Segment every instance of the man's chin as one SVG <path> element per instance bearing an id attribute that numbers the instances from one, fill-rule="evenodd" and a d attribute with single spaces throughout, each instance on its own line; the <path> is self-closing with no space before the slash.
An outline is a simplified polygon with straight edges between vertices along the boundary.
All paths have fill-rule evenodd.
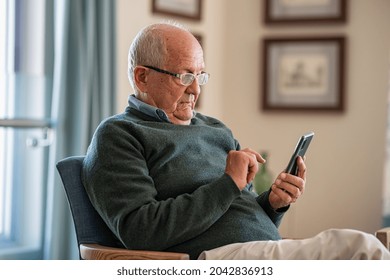
<path id="1" fill-rule="evenodd" d="M 175 113 L 177 114 L 174 114 L 175 119 L 180 122 L 187 123 L 189 123 L 191 120 L 193 116 L 194 112 L 193 110 L 188 110 L 188 112 L 186 112 L 187 110 L 185 111 L 180 111 Z"/>

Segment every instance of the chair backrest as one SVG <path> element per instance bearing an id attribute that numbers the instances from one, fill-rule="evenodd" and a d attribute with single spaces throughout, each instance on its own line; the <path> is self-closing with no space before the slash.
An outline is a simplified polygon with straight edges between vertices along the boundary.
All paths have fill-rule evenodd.
<path id="1" fill-rule="evenodd" d="M 120 248 L 124 247 L 108 227 L 94 208 L 86 192 L 81 179 L 81 174 L 84 156 L 72 156 L 59 161 L 56 166 L 62 180 L 70 207 L 75 227 L 77 237 L 78 245 L 83 244 L 91 244 L 95 243 L 101 245 Z"/>

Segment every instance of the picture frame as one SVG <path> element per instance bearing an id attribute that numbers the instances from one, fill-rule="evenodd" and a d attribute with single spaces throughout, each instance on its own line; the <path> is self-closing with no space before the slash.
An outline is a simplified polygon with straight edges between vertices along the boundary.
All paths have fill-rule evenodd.
<path id="1" fill-rule="evenodd" d="M 262 99 L 262 109 L 265 111 L 329 111 L 340 112 L 344 111 L 345 105 L 344 94 L 345 96 L 345 38 L 342 36 L 327 37 L 275 38 L 263 38 L 263 76 Z"/>
<path id="2" fill-rule="evenodd" d="M 347 18 L 347 0 L 265 0 L 264 5 L 264 22 L 267 24 L 280 24 L 325 23 L 345 23 Z"/>
<path id="3" fill-rule="evenodd" d="M 202 8 L 202 0 L 152 0 L 152 13 L 184 18 L 197 21 L 201 21 L 202 12 L 201 14 Z"/>

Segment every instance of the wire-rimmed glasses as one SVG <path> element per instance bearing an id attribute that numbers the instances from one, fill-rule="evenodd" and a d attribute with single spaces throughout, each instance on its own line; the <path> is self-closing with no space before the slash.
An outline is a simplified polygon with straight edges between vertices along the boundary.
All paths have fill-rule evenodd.
<path id="1" fill-rule="evenodd" d="M 180 74 L 174 73 L 155 67 L 147 65 L 142 65 L 145 67 L 161 73 L 167 74 L 180 79 L 181 84 L 185 86 L 188 86 L 192 84 L 195 79 L 197 79 L 199 85 L 203 85 L 207 83 L 210 76 L 210 74 L 205 72 L 200 73 L 196 75 L 192 73 L 186 73 Z"/>

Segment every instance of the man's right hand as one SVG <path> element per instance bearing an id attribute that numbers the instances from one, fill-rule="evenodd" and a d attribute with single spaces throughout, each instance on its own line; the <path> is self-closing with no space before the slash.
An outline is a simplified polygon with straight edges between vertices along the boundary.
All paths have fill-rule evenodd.
<path id="1" fill-rule="evenodd" d="M 229 175 L 233 180 L 236 184 L 240 190 L 243 190 L 247 184 L 251 182 L 254 178 L 258 170 L 258 165 L 259 163 L 263 164 L 265 161 L 258 152 L 255 151 L 248 148 L 239 151 L 233 150 L 229 152 L 227 157 L 226 164 L 225 173 Z"/>

